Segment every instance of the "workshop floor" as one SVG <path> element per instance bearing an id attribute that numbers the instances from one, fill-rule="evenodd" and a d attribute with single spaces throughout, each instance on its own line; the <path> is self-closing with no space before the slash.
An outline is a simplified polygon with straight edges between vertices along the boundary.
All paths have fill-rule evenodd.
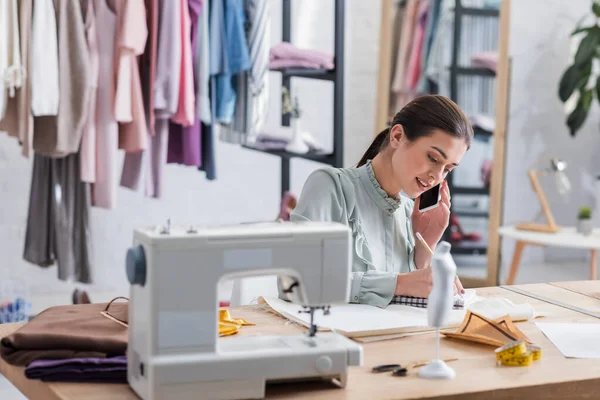
<path id="1" fill-rule="evenodd" d="M 534 265 L 522 265 L 516 280 L 516 284 L 547 282 L 582 280 L 589 279 L 589 262 L 579 262 L 577 263 L 569 263 Z M 49 307 L 61 304 L 69 304 L 70 300 L 69 296 L 63 295 L 48 296 L 37 298 L 32 298 L 34 312 L 38 312 Z M 3 377 L 0 374 L 0 399 L 5 400 L 25 400 L 26 398 Z M 109 301 L 115 295 L 111 293 L 91 293 L 92 301 L 97 302 Z M 501 271 L 501 283 L 504 283 L 508 274 L 508 269 Z M 477 270 L 473 268 L 473 275 L 477 274 Z M 461 269 L 469 267 L 463 265 Z M 226 290 L 231 288 L 223 288 Z"/>

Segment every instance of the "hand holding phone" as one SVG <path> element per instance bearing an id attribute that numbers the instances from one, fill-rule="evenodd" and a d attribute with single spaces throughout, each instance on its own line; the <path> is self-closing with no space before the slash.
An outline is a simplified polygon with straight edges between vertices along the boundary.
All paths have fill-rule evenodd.
<path id="1" fill-rule="evenodd" d="M 438 206 L 441 199 L 441 183 L 437 185 L 426 191 L 419 196 L 419 211 L 422 212 L 432 209 Z"/>

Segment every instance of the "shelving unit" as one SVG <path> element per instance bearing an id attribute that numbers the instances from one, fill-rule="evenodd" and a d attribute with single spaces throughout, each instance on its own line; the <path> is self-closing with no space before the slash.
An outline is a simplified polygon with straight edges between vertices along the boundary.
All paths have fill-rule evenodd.
<path id="1" fill-rule="evenodd" d="M 464 7 L 461 0 L 456 0 L 454 11 L 454 24 L 452 58 L 450 69 L 450 95 L 451 99 L 461 106 L 458 96 L 458 79 L 462 76 L 476 76 L 490 78 L 495 78 L 497 74 L 493 71 L 485 68 L 475 68 L 463 65 L 459 65 L 462 30 L 463 26 L 462 21 L 464 16 L 473 16 L 485 18 L 499 18 L 500 14 L 499 10 L 480 8 Z M 490 196 L 489 187 L 468 187 L 456 185 L 452 172 L 447 178 L 450 191 L 453 195 L 465 195 Z M 481 242 L 464 242 L 453 246 L 451 252 L 457 255 L 483 255 L 487 254 L 487 246 L 483 246 Z M 489 212 L 458 210 L 452 210 L 452 213 L 459 217 L 483 218 L 488 219 L 490 215 Z M 475 136 L 492 136 L 491 132 L 475 127 L 474 132 Z M 445 240 L 449 240 L 450 234 L 450 226 L 445 235 Z"/>
<path id="2" fill-rule="evenodd" d="M 344 125 L 343 119 L 344 109 L 344 40 L 345 18 L 345 0 L 333 0 L 335 9 L 334 48 L 334 62 L 335 68 L 331 70 L 323 69 L 287 68 L 271 71 L 281 74 L 282 84 L 291 93 L 291 78 L 315 79 L 333 82 L 334 97 L 333 118 L 333 151 L 330 155 L 314 152 L 303 154 L 288 152 L 284 150 L 267 150 L 250 146 L 242 146 L 245 148 L 280 157 L 281 161 L 281 195 L 290 189 L 290 160 L 294 157 L 314 161 L 338 167 L 343 167 L 344 143 L 343 139 Z M 291 43 L 291 27 L 292 23 L 291 12 L 291 0 L 282 0 L 282 41 Z M 290 115 L 282 115 L 281 126 L 290 126 Z"/>

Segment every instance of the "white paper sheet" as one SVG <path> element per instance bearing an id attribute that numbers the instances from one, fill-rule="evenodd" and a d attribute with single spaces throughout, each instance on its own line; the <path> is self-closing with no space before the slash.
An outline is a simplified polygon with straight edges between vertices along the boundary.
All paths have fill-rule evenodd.
<path id="1" fill-rule="evenodd" d="M 555 323 L 537 322 L 536 325 L 541 329 L 544 334 L 559 350 L 566 358 L 600 358 L 600 324 L 584 323 Z"/>

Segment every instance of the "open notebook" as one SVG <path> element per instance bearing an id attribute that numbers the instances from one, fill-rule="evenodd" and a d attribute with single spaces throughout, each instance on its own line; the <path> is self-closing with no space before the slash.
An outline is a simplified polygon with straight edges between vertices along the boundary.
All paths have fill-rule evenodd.
<path id="1" fill-rule="evenodd" d="M 345 304 L 332 306 L 329 315 L 325 316 L 321 311 L 315 311 L 314 318 L 319 330 L 332 330 L 350 338 L 354 338 L 401 333 L 424 332 L 434 330 L 428 324 L 427 309 L 422 307 L 413 307 L 405 305 L 393 304 L 384 309 L 362 304 Z M 271 297 L 261 297 L 258 302 L 268 304 L 273 311 L 290 320 L 308 327 L 310 323 L 310 316 L 306 313 L 300 312 L 304 310 L 302 306 Z M 458 327 L 462 323 L 465 313 L 464 308 L 451 311 L 446 328 Z M 469 301 L 475 297 L 475 289 L 469 289 Z"/>
<path id="2" fill-rule="evenodd" d="M 428 300 L 427 298 L 407 296 L 394 296 L 390 304 L 406 305 L 409 306 L 423 308 L 427 308 Z M 467 303 L 468 304 L 475 298 L 476 292 L 474 289 L 465 289 L 465 293 L 462 295 L 458 295 L 458 294 L 454 296 L 454 309 L 463 309 Z"/>

